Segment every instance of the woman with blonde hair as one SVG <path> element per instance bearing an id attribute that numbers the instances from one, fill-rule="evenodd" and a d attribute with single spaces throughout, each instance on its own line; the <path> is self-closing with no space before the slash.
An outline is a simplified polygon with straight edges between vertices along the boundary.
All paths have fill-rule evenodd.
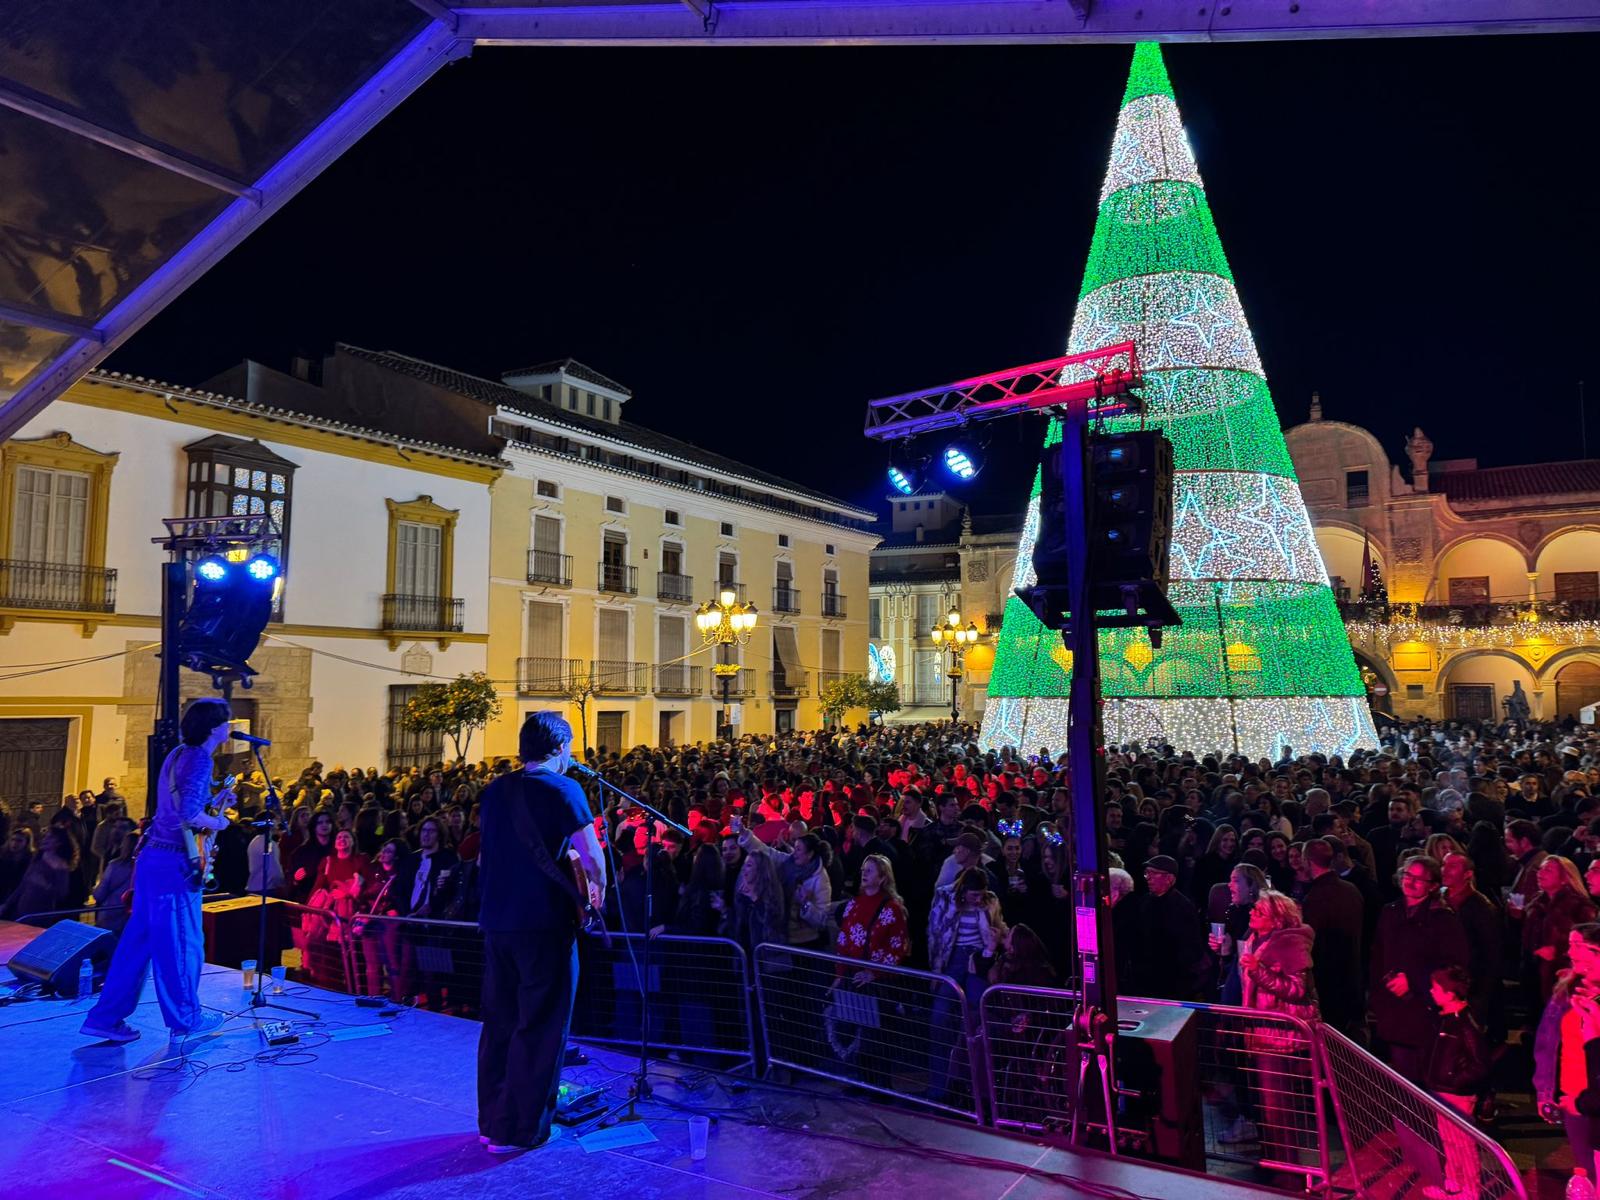
<path id="1" fill-rule="evenodd" d="M 1423 845 L 1423 854 L 1441 863 L 1451 854 L 1466 854 L 1465 848 L 1451 835 L 1443 833 L 1435 833 L 1428 836 Z"/>
<path id="2" fill-rule="evenodd" d="M 1250 911 L 1250 936 L 1240 945 L 1239 962 L 1244 1007 L 1311 1025 L 1319 1020 L 1312 954 L 1314 931 L 1303 921 L 1299 903 L 1281 892 L 1265 888 Z M 1270 1020 L 1254 1025 L 1245 1035 L 1246 1048 L 1255 1056 L 1255 1082 L 1261 1091 L 1261 1112 L 1258 1128 L 1262 1159 L 1296 1165 L 1306 1153 L 1299 1131 L 1313 1106 L 1306 1060 L 1310 1050 L 1306 1032 L 1285 1020 Z"/>
<path id="3" fill-rule="evenodd" d="M 1537 980 L 1540 1004 L 1548 1003 L 1558 975 L 1570 966 L 1568 936 L 1575 926 L 1595 921 L 1597 911 L 1588 894 L 1576 865 L 1570 859 L 1557 855 L 1548 855 L 1537 868 L 1536 879 L 1538 893 L 1526 907 L 1523 922 L 1523 946 L 1526 978 Z"/>

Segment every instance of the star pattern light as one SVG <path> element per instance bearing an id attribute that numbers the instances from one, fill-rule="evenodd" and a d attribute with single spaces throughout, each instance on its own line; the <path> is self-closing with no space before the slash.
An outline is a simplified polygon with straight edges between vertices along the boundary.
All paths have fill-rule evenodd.
<path id="1" fill-rule="evenodd" d="M 1194 750 L 1239 748 L 1253 755 L 1273 753 L 1287 741 L 1299 752 L 1348 753 L 1353 747 L 1377 745 L 1364 690 L 1327 578 L 1234 280 L 1218 237 L 1157 46 L 1137 46 L 1067 350 L 1073 354 L 1128 339 L 1136 340 L 1145 374 L 1146 413 L 1107 422 L 1112 430 L 1157 424 L 1173 443 L 1176 469 L 1169 597 L 1183 621 L 1153 650 L 1142 631 L 1103 630 L 1099 636 L 1107 737 L 1114 742 L 1156 737 Z M 1008 601 L 991 676 L 983 739 L 986 745 L 1064 745 L 1069 674 L 1060 658 L 1062 642 L 1014 597 Z M 1033 582 L 1032 556 L 1040 521 L 1037 475 L 1019 546 L 1017 586 Z M 1059 427 L 1051 425 L 1045 447 L 1059 443 Z"/>

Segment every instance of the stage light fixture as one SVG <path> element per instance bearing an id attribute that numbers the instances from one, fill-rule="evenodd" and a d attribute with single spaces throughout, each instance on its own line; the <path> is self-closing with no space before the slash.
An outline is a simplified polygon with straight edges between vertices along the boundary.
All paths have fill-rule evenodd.
<path id="1" fill-rule="evenodd" d="M 208 582 L 217 583 L 225 579 L 229 572 L 229 564 L 219 556 L 212 555 L 199 561 L 194 569 L 197 577 Z"/>
<path id="2" fill-rule="evenodd" d="M 976 447 L 966 442 L 954 442 L 947 446 L 944 452 L 944 464 L 950 474 L 963 481 L 970 481 L 981 471 L 982 460 L 980 454 Z"/>
<path id="3" fill-rule="evenodd" d="M 279 570 L 279 563 L 273 556 L 263 554 L 250 559 L 246 566 L 246 571 L 251 578 L 259 582 L 269 582 L 278 576 Z"/>
<path id="4" fill-rule="evenodd" d="M 919 481 L 911 468 L 898 465 L 892 465 L 888 468 L 887 475 L 892 487 L 898 492 L 904 495 L 913 495 L 917 490 Z"/>

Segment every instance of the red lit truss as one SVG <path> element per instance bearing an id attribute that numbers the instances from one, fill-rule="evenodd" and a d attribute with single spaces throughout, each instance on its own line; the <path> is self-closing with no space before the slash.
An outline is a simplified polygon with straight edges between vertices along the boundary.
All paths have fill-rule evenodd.
<path id="1" fill-rule="evenodd" d="M 881 441 L 908 438 L 932 431 L 1078 402 L 1088 405 L 1092 417 L 1113 416 L 1137 410 L 1137 399 L 1129 393 L 1143 381 L 1134 341 L 1127 342 L 996 372 L 937 387 L 869 401 L 864 435 Z"/>

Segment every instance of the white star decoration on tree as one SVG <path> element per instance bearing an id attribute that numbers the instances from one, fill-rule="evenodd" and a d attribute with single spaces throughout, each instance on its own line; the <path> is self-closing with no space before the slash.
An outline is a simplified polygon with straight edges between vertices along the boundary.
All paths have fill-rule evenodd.
<path id="1" fill-rule="evenodd" d="M 1217 348 L 1218 337 L 1235 328 L 1235 322 L 1226 314 L 1219 311 L 1213 298 L 1204 292 L 1195 296 L 1193 305 L 1173 321 L 1174 325 L 1192 328 L 1209 351 Z"/>

